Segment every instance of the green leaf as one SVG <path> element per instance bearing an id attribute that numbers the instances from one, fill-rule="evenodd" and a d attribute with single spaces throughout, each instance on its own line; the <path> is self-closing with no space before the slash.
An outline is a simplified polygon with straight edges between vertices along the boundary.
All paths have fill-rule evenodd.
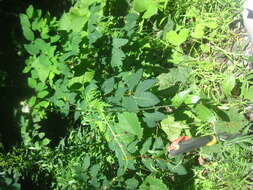
<path id="1" fill-rule="evenodd" d="M 142 162 L 145 166 L 147 168 L 152 172 L 157 172 L 158 171 L 155 167 L 155 163 L 153 159 L 149 158 L 144 158 L 143 157 Z"/>
<path id="2" fill-rule="evenodd" d="M 30 18 L 31 19 L 33 15 L 34 9 L 32 5 L 31 5 L 27 8 L 26 13 L 29 19 Z"/>
<path id="3" fill-rule="evenodd" d="M 216 118 L 214 112 L 203 104 L 202 103 L 198 103 L 195 108 L 196 109 L 194 109 L 197 115 L 197 117 L 203 121 L 211 122 L 216 120 Z"/>
<path id="4" fill-rule="evenodd" d="M 36 97 L 34 96 L 33 96 L 29 99 L 28 103 L 29 107 L 33 107 L 35 105 L 36 101 Z"/>
<path id="5" fill-rule="evenodd" d="M 231 92 L 235 86 L 236 82 L 236 80 L 234 76 L 235 75 L 229 74 L 227 74 L 225 79 L 224 80 L 222 84 L 222 86 L 224 93 L 226 96 L 230 96 L 231 94 Z"/>
<path id="6" fill-rule="evenodd" d="M 42 140 L 41 144 L 44 146 L 48 145 L 50 142 L 51 141 L 47 138 L 46 138 Z"/>
<path id="7" fill-rule="evenodd" d="M 151 88 L 156 82 L 156 80 L 154 79 L 148 79 L 146 80 L 145 80 L 139 83 L 136 89 L 135 93 L 140 93 L 145 91 Z"/>
<path id="8" fill-rule="evenodd" d="M 72 78 L 68 81 L 68 85 L 66 86 L 70 87 L 76 83 L 84 84 L 88 82 L 91 82 L 92 78 L 93 79 L 95 72 L 91 70 L 92 71 L 88 71 L 83 74 L 84 75 L 74 77 Z"/>
<path id="9" fill-rule="evenodd" d="M 186 175 L 187 174 L 187 170 L 185 168 L 182 164 L 173 165 L 169 163 L 167 163 L 167 166 L 170 171 L 179 175 Z"/>
<path id="10" fill-rule="evenodd" d="M 146 154 L 144 153 L 148 152 L 148 150 L 150 150 L 152 143 L 152 138 L 150 137 L 147 139 L 146 140 L 142 146 L 142 147 L 140 151 L 141 154 Z"/>
<path id="11" fill-rule="evenodd" d="M 153 1 L 152 0 L 152 5 L 147 9 L 143 16 L 144 19 L 147 19 L 151 17 L 157 13 L 158 9 L 157 4 Z"/>
<path id="12" fill-rule="evenodd" d="M 238 133 L 248 124 L 248 122 L 244 115 L 237 110 L 238 109 L 232 108 L 230 110 L 225 112 L 229 119 L 228 120 L 224 120 L 220 119 L 219 120 L 215 122 L 215 129 L 218 134 L 221 133 L 237 134 Z"/>
<path id="13" fill-rule="evenodd" d="M 157 13 L 158 7 L 159 6 L 156 1 L 150 0 L 134 0 L 134 9 L 138 12 L 140 13 L 145 11 L 144 16 L 143 14 L 143 18 L 149 19 L 147 18 L 149 18 L 155 14 Z"/>
<path id="14" fill-rule="evenodd" d="M 158 179 L 151 175 L 150 175 L 147 177 L 146 178 L 139 188 L 139 190 L 169 190 L 169 188 L 164 184 L 162 180 Z"/>
<path id="15" fill-rule="evenodd" d="M 163 141 L 161 137 L 157 137 L 159 138 L 156 138 L 152 148 L 152 150 L 163 149 L 164 147 Z"/>
<path id="16" fill-rule="evenodd" d="M 37 84 L 37 83 L 35 79 L 29 77 L 28 80 L 28 86 L 31 88 L 35 88 Z"/>
<path id="17" fill-rule="evenodd" d="M 194 32 L 191 33 L 191 36 L 194 38 L 200 39 L 204 37 L 204 32 L 205 26 L 202 25 L 204 24 L 197 24 L 195 27 Z"/>
<path id="18" fill-rule="evenodd" d="M 130 37 L 134 32 L 134 27 L 136 26 L 137 20 L 139 16 L 139 14 L 135 13 L 128 13 L 128 14 L 125 19 L 126 21 L 126 23 L 123 29 L 124 30 L 127 32 L 127 36 Z"/>
<path id="19" fill-rule="evenodd" d="M 39 134 L 39 138 L 42 139 L 45 137 L 45 133 L 44 132 L 40 132 Z"/>
<path id="20" fill-rule="evenodd" d="M 164 73 L 160 74 L 157 78 L 158 80 L 159 90 L 163 90 L 168 88 L 174 85 L 178 82 L 184 83 L 183 84 L 187 82 L 190 76 L 191 70 L 191 68 L 187 67 L 179 67 L 177 68 L 172 68 L 169 73 Z"/>
<path id="21" fill-rule="evenodd" d="M 47 101 L 42 101 L 35 105 L 35 108 L 42 108 L 40 107 L 47 108 L 49 106 L 49 102 Z"/>
<path id="22" fill-rule="evenodd" d="M 166 133 L 167 137 L 170 141 L 172 141 L 178 138 L 178 136 L 179 138 L 183 129 L 187 129 L 189 127 L 183 123 L 179 121 L 175 121 L 174 117 L 169 115 L 168 114 L 167 118 L 162 120 L 161 123 L 161 129 Z"/>
<path id="23" fill-rule="evenodd" d="M 40 80 L 44 83 L 48 77 L 48 76 L 50 72 L 50 61 L 47 56 L 41 55 L 40 57 L 35 60 L 32 64 L 32 66 L 36 71 Z"/>
<path id="24" fill-rule="evenodd" d="M 155 95 L 150 92 L 142 92 L 137 94 L 136 95 L 135 93 L 134 98 L 139 106 L 144 107 L 154 106 L 155 105 L 159 103 L 160 101 Z"/>
<path id="25" fill-rule="evenodd" d="M 120 71 L 123 64 L 123 62 L 122 62 L 125 57 L 125 55 L 123 51 L 122 52 L 121 47 L 127 44 L 128 40 L 129 39 L 113 38 L 113 46 L 112 50 L 111 65 L 112 67 L 117 68 L 118 68 Z"/>
<path id="26" fill-rule="evenodd" d="M 141 78 L 143 73 L 143 69 L 139 69 L 136 73 L 131 74 L 126 80 L 126 84 L 128 85 L 129 89 L 129 90 L 133 90 L 136 85 L 138 84 Z"/>
<path id="27" fill-rule="evenodd" d="M 146 11 L 150 6 L 150 0 L 134 0 L 134 4 L 133 2 L 134 8 L 135 10 L 140 13 Z"/>
<path id="28" fill-rule="evenodd" d="M 156 122 L 157 122 L 167 117 L 162 113 L 157 111 L 152 113 L 145 112 L 143 113 L 144 117 L 143 119 L 145 123 L 146 122 L 148 126 L 149 127 L 151 128 L 156 126 Z"/>
<path id="29" fill-rule="evenodd" d="M 188 89 L 186 90 L 185 90 L 176 94 L 172 99 L 171 102 L 172 100 L 172 105 L 176 107 L 179 107 L 185 100 L 187 96 L 190 92 L 190 90 Z"/>
<path id="30" fill-rule="evenodd" d="M 31 55 L 35 55 L 39 54 L 40 51 L 38 47 L 33 43 L 31 44 L 25 44 L 24 46 L 26 51 Z"/>
<path id="31" fill-rule="evenodd" d="M 134 177 L 126 180 L 126 186 L 127 184 L 126 188 L 128 189 L 132 189 L 130 190 L 135 189 L 137 188 L 139 184 L 138 179 L 137 181 Z"/>
<path id="32" fill-rule="evenodd" d="M 28 16 L 24 14 L 20 14 L 20 22 L 22 27 L 25 27 L 30 28 L 31 26 Z"/>
<path id="33" fill-rule="evenodd" d="M 137 102 L 135 100 L 132 96 L 128 97 L 130 96 L 124 96 L 122 99 L 122 105 L 125 109 L 126 108 L 127 111 L 132 112 L 138 112 L 139 110 L 138 105 L 137 107 Z"/>
<path id="34" fill-rule="evenodd" d="M 23 33 L 23 34 L 26 40 L 33 41 L 35 37 L 34 38 L 34 33 L 33 32 L 29 27 L 25 26 L 22 27 Z"/>
<path id="35" fill-rule="evenodd" d="M 185 28 L 183 28 L 183 29 L 179 31 L 179 33 L 176 31 L 169 31 L 166 35 L 166 40 L 173 45 L 178 46 L 179 46 L 186 41 L 189 35 L 189 30 Z"/>
<path id="36" fill-rule="evenodd" d="M 37 95 L 38 98 L 42 98 L 46 97 L 49 93 L 48 91 L 44 90 L 42 91 L 40 91 Z"/>
<path id="37" fill-rule="evenodd" d="M 102 85 L 102 90 L 103 90 L 105 95 L 110 93 L 110 91 L 111 93 L 114 87 L 114 83 L 115 83 L 114 77 L 112 77 L 104 81 L 104 83 Z"/>
<path id="38" fill-rule="evenodd" d="M 90 166 L 90 161 L 91 163 L 90 159 L 90 156 L 87 155 L 87 157 L 86 155 L 83 161 L 83 169 L 85 170 L 89 168 Z"/>
<path id="39" fill-rule="evenodd" d="M 118 119 L 119 121 L 117 130 L 119 131 L 117 132 L 124 134 L 124 132 L 127 136 L 129 134 L 132 135 L 137 136 L 139 140 L 142 138 L 143 134 L 143 130 L 139 122 L 137 115 L 135 113 L 127 112 L 123 112 L 125 113 L 118 114 Z"/>

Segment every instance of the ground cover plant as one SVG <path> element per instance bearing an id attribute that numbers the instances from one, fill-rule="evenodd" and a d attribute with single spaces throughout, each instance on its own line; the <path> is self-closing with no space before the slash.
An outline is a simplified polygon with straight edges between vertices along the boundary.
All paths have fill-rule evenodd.
<path id="1" fill-rule="evenodd" d="M 0 181 L 2 189 L 21 189 L 20 181 L 28 176 L 40 189 L 69 189 L 73 190 L 90 189 L 145 189 L 226 190 L 247 190 L 252 188 L 252 151 L 251 104 L 253 100 L 252 73 L 245 64 L 249 58 L 244 55 L 244 46 L 240 45 L 242 33 L 241 14 L 241 1 L 227 0 L 223 1 L 215 0 L 209 1 L 161 0 L 73 0 L 70 9 L 58 18 L 30 5 L 25 12 L 19 15 L 24 40 L 19 45 L 19 55 L 26 58 L 23 71 L 29 86 L 33 91 L 33 95 L 21 102 L 16 114 L 19 123 L 22 142 L 6 154 L 3 150 L 0 156 Z M 227 139 L 209 147 L 173 157 L 168 154 L 167 147 L 175 139 L 181 136 L 197 137 L 212 134 L 240 134 L 235 138 Z"/>

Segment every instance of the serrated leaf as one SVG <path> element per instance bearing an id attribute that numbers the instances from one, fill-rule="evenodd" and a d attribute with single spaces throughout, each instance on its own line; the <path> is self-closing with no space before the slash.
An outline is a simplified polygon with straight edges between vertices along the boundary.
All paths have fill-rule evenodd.
<path id="1" fill-rule="evenodd" d="M 50 61 L 46 56 L 42 55 L 34 61 L 32 65 L 32 66 L 36 71 L 40 80 L 44 83 L 48 77 L 48 76 L 50 72 Z"/>
<path id="2" fill-rule="evenodd" d="M 114 77 L 112 77 L 104 81 L 104 83 L 102 85 L 102 89 L 105 95 L 110 93 L 110 91 L 111 93 L 114 87 L 114 83 L 115 83 Z"/>
<path id="3" fill-rule="evenodd" d="M 135 100 L 132 96 L 124 96 L 122 99 L 122 105 L 125 109 L 126 108 L 127 111 L 132 112 L 138 112 L 139 110 L 139 109 Z"/>
<path id="4" fill-rule="evenodd" d="M 191 69 L 187 67 L 179 67 L 177 68 L 172 68 L 169 73 L 164 73 L 160 74 L 157 78 L 158 80 L 159 90 L 163 90 L 168 88 L 174 85 L 178 82 L 184 83 L 183 84 L 187 82 L 191 72 Z"/>
<path id="5" fill-rule="evenodd" d="M 144 117 L 143 119 L 145 123 L 146 122 L 148 126 L 148 127 L 153 128 L 151 127 L 155 127 L 157 121 L 159 121 L 167 117 L 162 113 L 157 111 L 152 113 L 145 112 L 143 113 Z"/>
<path id="6" fill-rule="evenodd" d="M 178 136 L 179 138 L 183 129 L 187 129 L 189 127 L 183 123 L 179 121 L 175 121 L 174 117 L 173 117 L 169 115 L 168 114 L 167 118 L 161 121 L 161 129 L 166 133 L 167 137 L 170 141 L 172 141 L 178 138 Z"/>
<path id="7" fill-rule="evenodd" d="M 147 177 L 146 178 L 142 184 L 140 185 L 139 190 L 169 190 L 169 188 L 164 184 L 162 180 L 156 178 L 151 175 Z"/>
<path id="8" fill-rule="evenodd" d="M 111 62 L 111 66 L 115 68 L 115 67 L 119 69 L 120 71 L 123 64 L 123 62 L 122 62 L 125 57 L 125 55 L 123 51 L 122 52 L 121 47 L 125 45 L 125 43 L 126 45 L 128 41 L 127 39 L 117 38 L 113 38 L 113 44 L 112 53 Z"/>
<path id="9" fill-rule="evenodd" d="M 136 25 L 138 17 L 139 17 L 139 14 L 135 13 L 130 13 L 126 16 L 125 21 L 126 19 L 126 23 L 123 29 L 127 32 L 127 36 L 129 37 L 133 34 L 135 25 Z"/>
<path id="10" fill-rule="evenodd" d="M 139 69 L 136 73 L 131 74 L 127 79 L 126 81 L 125 81 L 129 88 L 129 90 L 133 90 L 133 89 L 139 82 L 141 78 L 143 73 L 143 69 Z"/>
<path id="11" fill-rule="evenodd" d="M 158 171 L 155 167 L 155 163 L 153 159 L 149 158 L 144 158 L 143 157 L 142 162 L 145 166 L 145 167 L 151 171 L 152 172 L 157 172 Z"/>
<path id="12" fill-rule="evenodd" d="M 154 79 L 148 79 L 146 80 L 145 80 L 139 83 L 137 87 L 136 88 L 135 94 L 136 93 L 140 93 L 145 91 L 151 88 L 156 82 L 156 80 Z"/>
<path id="13" fill-rule="evenodd" d="M 118 114 L 118 118 L 119 122 L 117 126 L 117 130 L 119 134 L 124 135 L 125 135 L 126 138 L 128 135 L 132 135 L 137 136 L 139 140 L 142 138 L 143 134 L 143 130 L 139 122 L 138 118 L 136 114 L 131 112 L 123 112 L 125 113 Z M 128 137 L 130 137 L 129 141 L 131 141 L 131 136 Z"/>
<path id="14" fill-rule="evenodd" d="M 230 96 L 231 94 L 231 92 L 235 86 L 236 82 L 236 80 L 234 76 L 235 75 L 229 74 L 228 74 L 224 80 L 222 84 L 222 86 L 224 93 L 226 96 Z"/>
<path id="15" fill-rule="evenodd" d="M 139 106 L 144 107 L 154 106 L 155 105 L 159 103 L 160 101 L 155 95 L 150 92 L 142 92 L 137 94 L 136 95 L 135 93 L 134 98 Z"/>

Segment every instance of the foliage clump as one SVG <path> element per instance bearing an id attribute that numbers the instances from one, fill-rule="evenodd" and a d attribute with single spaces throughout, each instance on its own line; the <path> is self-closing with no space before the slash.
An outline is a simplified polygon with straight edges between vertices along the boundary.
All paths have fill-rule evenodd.
<path id="1" fill-rule="evenodd" d="M 0 177 L 6 179 L 4 183 L 19 189 L 18 180 L 29 174 L 36 183 L 43 184 L 43 178 L 50 179 L 49 186 L 53 189 L 138 189 L 142 190 L 149 189 L 234 189 L 245 189 L 250 188 L 250 165 L 252 154 L 250 147 L 253 141 L 250 135 L 250 124 L 243 114 L 244 107 L 252 101 L 251 73 L 240 64 L 245 57 L 229 50 L 234 42 L 234 38 L 237 34 L 229 26 L 240 14 L 240 2 L 228 0 L 222 2 L 218 1 L 152 0 L 142 0 L 124 1 L 124 6 L 120 6 L 121 2 L 116 0 L 76 0 L 71 8 L 58 19 L 31 6 L 20 17 L 23 34 L 26 41 L 21 52 L 27 58 L 23 72 L 26 73 L 28 86 L 34 90 L 34 95 L 23 102 L 20 115 L 20 130 L 22 137 L 22 144 L 7 155 L 1 154 L 0 168 L 4 171 Z M 235 134 L 239 133 L 243 136 L 191 153 L 172 157 L 167 154 L 167 145 L 175 139 L 184 135 L 192 137 L 220 133 Z M 67 134 L 57 143 L 52 143 L 54 137 L 49 137 L 42 122 L 47 119 L 50 112 L 54 112 L 67 119 Z M 202 165 L 196 162 L 197 158 L 204 159 L 206 163 Z M 221 55 L 226 61 L 220 62 L 215 59 Z M 14 178 L 10 183 L 10 175 Z M 186 182 L 185 178 L 191 178 Z"/>

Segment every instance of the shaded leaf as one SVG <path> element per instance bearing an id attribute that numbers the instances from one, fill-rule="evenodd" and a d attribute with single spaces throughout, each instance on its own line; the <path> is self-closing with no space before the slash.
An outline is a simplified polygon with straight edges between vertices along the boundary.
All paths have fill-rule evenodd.
<path id="1" fill-rule="evenodd" d="M 141 78 L 143 73 L 143 69 L 139 69 L 136 73 L 131 74 L 126 80 L 127 81 L 125 81 L 128 86 L 130 90 L 134 90 L 133 89 L 139 82 Z"/>
<path id="2" fill-rule="evenodd" d="M 147 177 L 146 178 L 139 188 L 139 190 L 169 190 L 169 188 L 164 184 L 162 180 L 155 178 L 155 177 L 151 175 Z"/>
<path id="3" fill-rule="evenodd" d="M 102 90 L 103 90 L 105 95 L 110 93 L 110 91 L 111 93 L 114 87 L 114 83 L 115 83 L 114 77 L 112 77 L 104 81 L 104 83 L 102 85 Z"/>
<path id="4" fill-rule="evenodd" d="M 124 96 L 122 99 L 122 105 L 125 109 L 126 108 L 127 111 L 132 112 L 138 112 L 139 110 L 139 109 L 136 102 L 134 98 L 130 96 L 131 97 L 127 96 Z"/>
<path id="5" fill-rule="evenodd" d="M 136 88 L 135 94 L 136 93 L 140 93 L 145 91 L 151 88 L 156 82 L 156 80 L 154 79 L 148 79 L 146 80 L 145 80 L 139 83 L 137 87 Z"/>
<path id="6" fill-rule="evenodd" d="M 166 115 L 160 112 L 157 111 L 152 113 L 145 112 L 143 113 L 144 117 L 143 119 L 145 123 L 146 122 L 148 126 L 149 127 L 155 127 L 157 121 L 159 121 L 167 117 L 166 116 Z"/>
<path id="7" fill-rule="evenodd" d="M 145 142 L 144 142 L 140 151 L 141 154 L 145 154 L 147 152 L 149 152 L 147 151 L 151 148 L 152 142 L 152 138 L 150 137 L 148 138 L 147 138 Z"/>

